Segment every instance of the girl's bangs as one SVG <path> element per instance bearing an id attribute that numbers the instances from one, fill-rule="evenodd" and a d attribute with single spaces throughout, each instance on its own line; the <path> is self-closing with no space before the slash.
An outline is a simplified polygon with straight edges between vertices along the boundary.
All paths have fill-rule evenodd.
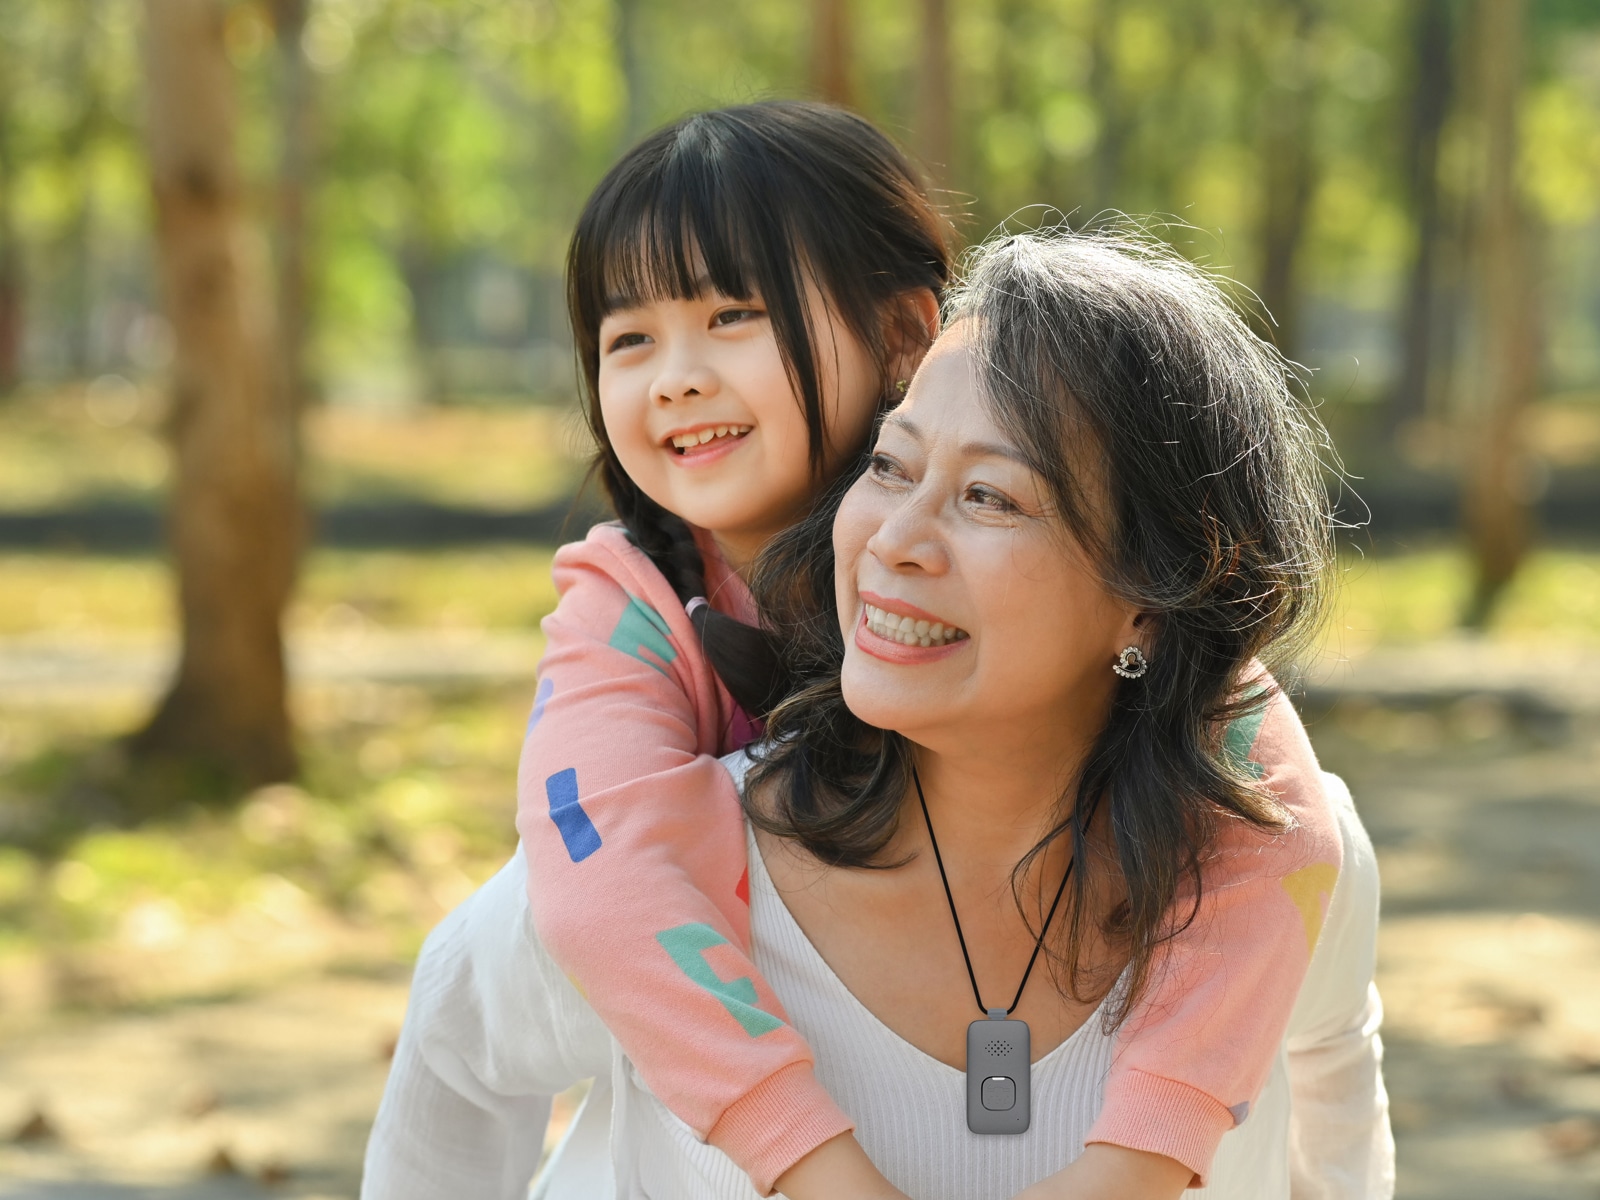
<path id="1" fill-rule="evenodd" d="M 630 189 L 588 243 L 592 259 L 583 275 L 591 284 L 591 299 L 596 323 L 611 312 L 666 300 L 693 300 L 712 292 L 747 301 L 759 292 L 760 260 L 757 231 L 741 215 L 741 208 L 708 178 L 686 178 L 687 173 L 668 170 L 645 186 Z"/>

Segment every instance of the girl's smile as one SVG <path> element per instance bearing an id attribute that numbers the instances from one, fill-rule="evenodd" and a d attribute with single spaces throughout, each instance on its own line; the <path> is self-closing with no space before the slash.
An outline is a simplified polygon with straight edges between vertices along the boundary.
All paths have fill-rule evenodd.
<path id="1" fill-rule="evenodd" d="M 718 461 L 744 444 L 744 440 L 754 429 L 754 425 L 742 423 L 702 424 L 669 433 L 663 443 L 677 466 L 685 468 L 703 467 Z"/>

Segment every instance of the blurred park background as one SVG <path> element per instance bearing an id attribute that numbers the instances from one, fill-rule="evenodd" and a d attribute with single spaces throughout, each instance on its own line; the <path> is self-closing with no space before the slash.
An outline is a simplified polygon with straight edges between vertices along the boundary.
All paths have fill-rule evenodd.
<path id="1" fill-rule="evenodd" d="M 1387 893 L 1380 966 L 1404 1198 L 1600 1198 L 1600 113 L 1600 7 L 1589 0 L 783 0 L 715 7 L 683 0 L 0 0 L 0 1197 L 351 1196 L 420 937 L 511 851 L 515 761 L 538 659 L 551 549 L 595 512 L 576 496 L 585 466 L 559 272 L 567 233 L 586 192 L 632 138 L 690 109 L 771 96 L 829 97 L 876 119 L 922 161 L 962 241 L 1059 209 L 1078 224 L 1121 209 L 1235 281 L 1262 331 L 1302 364 L 1346 466 L 1341 594 L 1300 701 L 1322 758 L 1347 777 L 1378 845 Z"/>

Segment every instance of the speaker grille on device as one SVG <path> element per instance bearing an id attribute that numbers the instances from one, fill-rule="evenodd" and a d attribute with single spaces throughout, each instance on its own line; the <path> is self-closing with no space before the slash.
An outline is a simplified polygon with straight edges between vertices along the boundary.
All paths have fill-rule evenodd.
<path id="1" fill-rule="evenodd" d="M 1008 1054 L 1012 1052 L 1012 1045 L 1009 1041 L 991 1040 L 985 1047 L 988 1053 L 995 1056 L 1000 1056 Z"/>

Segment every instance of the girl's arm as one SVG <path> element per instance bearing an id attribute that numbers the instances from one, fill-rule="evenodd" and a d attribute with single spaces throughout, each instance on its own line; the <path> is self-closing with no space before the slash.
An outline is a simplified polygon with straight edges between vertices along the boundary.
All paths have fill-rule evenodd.
<path id="1" fill-rule="evenodd" d="M 762 1193 L 809 1152 L 854 1127 L 812 1074 L 812 1054 L 750 958 L 746 841 L 738 793 L 718 759 L 732 712 L 678 599 L 649 559 L 616 526 L 603 526 L 557 554 L 554 574 L 561 601 L 543 625 L 548 642 L 519 773 L 519 826 L 530 871 L 529 899 L 542 943 L 579 986 L 657 1097 L 699 1135 L 731 1156 Z"/>
<path id="2" fill-rule="evenodd" d="M 552 1096 L 581 1080 L 610 1070 L 610 1040 L 604 1028 L 534 938 L 523 898 L 525 867 L 518 857 L 433 930 L 416 966 L 407 1014 L 379 1111 L 367 1147 L 361 1193 L 363 1200 L 454 1200 L 462 1196 L 522 1200 L 540 1161 Z"/>
<path id="3" fill-rule="evenodd" d="M 1293 825 L 1275 837 L 1241 825 L 1226 826 L 1215 854 L 1205 863 L 1201 905 L 1192 922 L 1168 943 L 1153 972 L 1150 986 L 1123 1024 L 1100 1115 L 1085 1139 L 1176 1160 L 1192 1171 L 1191 1186 L 1202 1186 L 1222 1135 L 1245 1120 L 1270 1074 L 1316 946 L 1341 867 L 1342 840 L 1320 769 L 1293 706 L 1277 692 L 1261 712 L 1240 721 L 1229 731 L 1229 743 L 1288 810 Z"/>

